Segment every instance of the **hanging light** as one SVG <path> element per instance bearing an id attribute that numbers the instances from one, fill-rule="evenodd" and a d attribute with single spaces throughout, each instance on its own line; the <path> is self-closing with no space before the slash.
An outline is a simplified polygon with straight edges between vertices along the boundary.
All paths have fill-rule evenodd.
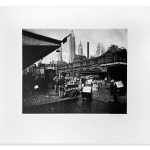
<path id="1" fill-rule="evenodd" d="M 60 52 L 60 49 L 57 49 L 56 52 Z"/>

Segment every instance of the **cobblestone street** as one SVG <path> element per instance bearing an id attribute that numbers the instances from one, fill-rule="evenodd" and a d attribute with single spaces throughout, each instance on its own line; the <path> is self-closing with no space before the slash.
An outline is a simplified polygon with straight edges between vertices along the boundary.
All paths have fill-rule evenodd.
<path id="1" fill-rule="evenodd" d="M 42 93 L 42 92 L 38 95 L 31 95 L 24 97 L 23 102 L 23 113 L 125 113 L 127 112 L 126 107 L 126 102 L 119 99 L 120 100 L 119 103 L 116 104 L 110 94 L 109 90 L 105 89 L 107 88 L 103 88 L 98 91 L 93 91 L 93 97 L 92 101 L 88 100 L 88 99 L 83 101 L 81 97 L 82 96 L 80 96 L 76 98 L 70 98 L 68 97 L 64 98 L 60 98 L 57 93 L 56 94 L 54 90 L 49 90 L 45 92 Z"/>

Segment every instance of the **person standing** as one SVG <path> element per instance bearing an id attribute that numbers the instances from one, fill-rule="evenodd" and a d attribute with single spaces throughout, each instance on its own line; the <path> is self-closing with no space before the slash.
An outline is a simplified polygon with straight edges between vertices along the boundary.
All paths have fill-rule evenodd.
<path id="1" fill-rule="evenodd" d="M 53 79 L 55 83 L 54 82 L 55 86 L 55 92 L 58 93 L 58 74 L 57 76 L 53 78 Z"/>
<path id="2" fill-rule="evenodd" d="M 63 77 L 62 75 L 58 81 L 59 89 L 59 96 L 63 97 L 64 96 L 64 92 L 65 80 Z"/>
<path id="3" fill-rule="evenodd" d="M 93 78 L 91 77 L 86 81 L 86 85 L 88 85 L 92 87 L 93 85 Z"/>
<path id="4" fill-rule="evenodd" d="M 112 78 L 110 86 L 110 92 L 113 97 L 115 103 L 118 103 L 118 93 L 116 85 L 114 80 Z"/>

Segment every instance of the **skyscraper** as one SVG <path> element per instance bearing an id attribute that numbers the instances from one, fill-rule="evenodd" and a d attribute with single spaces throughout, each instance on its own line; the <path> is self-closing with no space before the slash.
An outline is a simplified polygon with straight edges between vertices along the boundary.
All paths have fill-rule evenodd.
<path id="1" fill-rule="evenodd" d="M 83 56 L 83 47 L 81 43 L 81 40 L 80 43 L 78 47 L 78 55 Z"/>
<path id="2" fill-rule="evenodd" d="M 104 52 L 104 47 L 102 43 L 98 43 L 97 47 L 96 56 L 101 56 Z"/>
<path id="3" fill-rule="evenodd" d="M 71 35 L 69 39 L 69 62 L 72 63 L 75 56 L 75 37 L 72 29 L 71 34 Z"/>

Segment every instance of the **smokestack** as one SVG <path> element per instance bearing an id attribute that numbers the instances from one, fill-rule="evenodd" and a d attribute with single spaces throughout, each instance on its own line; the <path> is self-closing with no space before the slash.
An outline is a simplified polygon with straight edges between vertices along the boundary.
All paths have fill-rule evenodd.
<path id="1" fill-rule="evenodd" d="M 89 58 L 89 42 L 87 42 L 87 58 Z"/>

